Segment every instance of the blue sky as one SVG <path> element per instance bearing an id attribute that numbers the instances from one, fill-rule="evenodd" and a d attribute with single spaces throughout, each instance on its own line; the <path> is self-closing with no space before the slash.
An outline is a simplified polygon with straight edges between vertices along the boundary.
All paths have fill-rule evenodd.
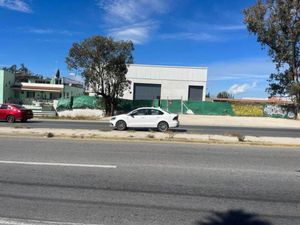
<path id="1" fill-rule="evenodd" d="M 262 50 L 255 37 L 249 34 L 243 22 L 242 10 L 254 4 L 256 0 L 238 0 L 234 1 L 224 0 L 0 0 L 0 66 L 23 63 L 34 72 L 48 76 L 53 76 L 58 67 L 65 76 L 69 74 L 64 60 L 73 42 L 78 42 L 92 35 L 108 35 L 118 39 L 132 39 L 135 44 L 134 58 L 136 63 L 141 64 L 177 65 L 190 66 L 201 66 L 208 67 L 208 92 L 215 95 L 220 91 L 229 91 L 237 97 L 267 97 L 266 91 L 268 75 L 274 71 L 274 67 L 269 58 L 266 50 Z"/>

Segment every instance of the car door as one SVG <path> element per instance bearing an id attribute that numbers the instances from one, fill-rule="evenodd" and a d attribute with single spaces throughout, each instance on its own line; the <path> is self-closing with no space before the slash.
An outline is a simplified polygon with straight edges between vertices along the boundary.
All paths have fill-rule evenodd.
<path id="1" fill-rule="evenodd" d="M 8 105 L 2 104 L 0 107 L 0 120 L 6 120 L 7 113 L 8 109 Z"/>
<path id="2" fill-rule="evenodd" d="M 151 128 L 157 127 L 157 125 L 162 119 L 162 117 L 164 113 L 161 111 L 157 109 L 149 109 L 149 116 L 148 114 L 147 119 L 148 127 L 153 127 Z"/>
<path id="3" fill-rule="evenodd" d="M 128 125 L 129 127 L 133 127 L 140 128 L 147 127 L 147 109 L 139 109 L 130 114 L 131 118 L 129 118 L 129 122 Z"/>

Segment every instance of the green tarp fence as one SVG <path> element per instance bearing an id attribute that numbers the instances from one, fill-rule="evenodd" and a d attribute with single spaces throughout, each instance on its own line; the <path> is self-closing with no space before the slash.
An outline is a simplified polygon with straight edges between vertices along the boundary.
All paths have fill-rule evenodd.
<path id="1" fill-rule="evenodd" d="M 221 102 L 212 102 L 190 101 L 181 101 L 180 99 L 170 100 L 163 99 L 161 100 L 133 100 L 119 99 L 116 111 L 117 110 L 118 114 L 123 113 L 127 113 L 139 107 L 159 107 L 172 113 L 179 113 L 201 115 L 219 115 L 242 116 L 250 116 L 290 118 L 294 118 L 296 115 L 294 106 L 286 106 L 262 104 L 257 103 L 253 104 Z M 57 109 L 58 111 L 74 109 L 104 109 L 103 103 L 101 98 L 93 96 L 80 96 L 76 97 L 59 99 Z"/>
<path id="2" fill-rule="evenodd" d="M 142 107 L 151 107 L 156 105 L 154 105 L 155 103 L 151 100 L 132 100 L 120 99 L 118 100 L 117 111 L 120 113 L 126 113 L 131 111 L 137 108 Z"/>
<path id="3" fill-rule="evenodd" d="M 62 98 L 58 100 L 57 109 L 55 110 L 60 111 L 72 109 L 72 102 L 73 98 Z"/>
<path id="4" fill-rule="evenodd" d="M 98 98 L 94 96 L 78 96 L 73 98 L 73 103 L 72 108 L 75 109 L 103 109 L 102 102 L 101 98 Z"/>
<path id="5" fill-rule="evenodd" d="M 196 114 L 203 115 L 234 115 L 232 108 L 230 103 L 224 103 L 208 102 L 194 101 L 190 101 L 172 100 L 161 100 L 161 101 L 160 107 L 163 109 L 168 111 L 172 113 Z"/>
<path id="6" fill-rule="evenodd" d="M 172 113 L 181 113 L 181 100 L 161 100 L 160 103 L 160 107 L 165 110 Z"/>
<path id="7" fill-rule="evenodd" d="M 234 115 L 232 107 L 230 103 L 222 102 L 209 102 L 189 101 L 185 101 L 183 102 L 184 108 L 184 113 L 190 114 L 209 115 L 229 115 L 233 116 Z"/>

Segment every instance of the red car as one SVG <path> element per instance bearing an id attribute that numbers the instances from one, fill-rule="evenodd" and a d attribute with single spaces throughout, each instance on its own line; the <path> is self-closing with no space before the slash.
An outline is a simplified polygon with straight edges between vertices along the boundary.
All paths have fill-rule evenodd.
<path id="1" fill-rule="evenodd" d="M 2 120 L 6 121 L 10 123 L 13 123 L 18 120 L 22 122 L 26 122 L 28 119 L 32 119 L 33 118 L 33 114 L 32 110 L 26 108 L 22 106 L 14 104 L 1 104 L 0 107 L 0 120 Z"/>

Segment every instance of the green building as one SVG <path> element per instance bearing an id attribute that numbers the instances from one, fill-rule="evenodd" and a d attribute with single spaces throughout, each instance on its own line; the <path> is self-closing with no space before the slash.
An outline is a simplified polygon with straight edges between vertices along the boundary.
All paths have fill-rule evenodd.
<path id="1" fill-rule="evenodd" d="M 50 104 L 54 102 L 52 101 L 62 97 L 66 97 L 79 96 L 84 94 L 84 88 L 82 84 L 76 81 L 66 78 L 55 77 L 51 79 L 47 78 L 43 78 L 38 76 L 26 76 L 12 73 L 8 71 L 0 69 L 0 104 L 5 103 L 11 103 L 27 105 L 31 105 Z"/>
<path id="2" fill-rule="evenodd" d="M 0 104 L 4 103 L 9 102 L 14 98 L 15 94 L 14 90 L 12 88 L 15 83 L 15 78 L 14 74 L 12 74 L 6 71 L 2 70 L 0 70 Z"/>

